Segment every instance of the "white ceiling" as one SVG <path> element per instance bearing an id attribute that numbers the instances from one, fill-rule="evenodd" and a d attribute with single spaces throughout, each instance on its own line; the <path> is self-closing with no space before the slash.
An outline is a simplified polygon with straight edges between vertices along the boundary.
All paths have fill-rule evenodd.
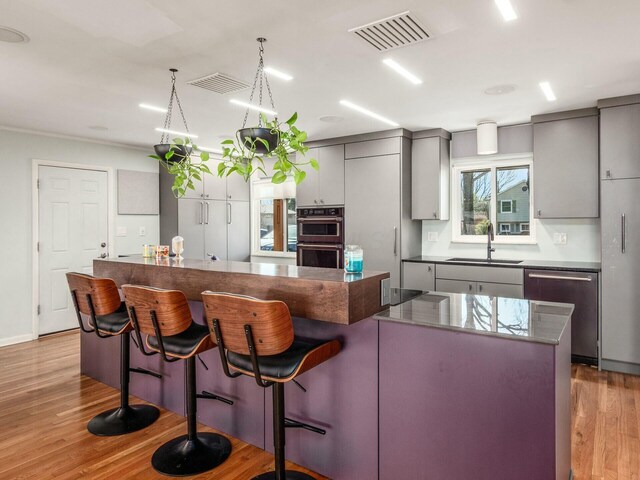
<path id="1" fill-rule="evenodd" d="M 252 84 L 257 62 L 257 36 L 267 36 L 265 63 L 295 76 L 292 82 L 270 79 L 277 108 L 284 120 L 294 111 L 299 111 L 299 125 L 314 139 L 388 129 L 387 125 L 342 107 L 338 102 L 344 98 L 392 119 L 408 130 L 440 127 L 455 131 L 474 127 L 479 119 L 492 119 L 503 125 L 527 121 L 534 114 L 591 106 L 600 98 L 640 92 L 640 1 L 634 0 L 511 0 L 520 18 L 505 24 L 492 0 L 314 0 L 279 1 L 141 0 L 0 0 L 0 24 L 25 32 L 32 41 L 24 44 L 0 43 L 0 125 L 142 146 L 156 144 L 161 135 L 153 129 L 163 124 L 164 114 L 139 109 L 140 101 L 166 107 L 169 91 L 169 67 L 178 67 L 178 91 L 192 132 L 199 134 L 198 144 L 217 148 L 221 136 L 235 132 L 243 122 L 244 110 L 229 103 L 230 96 L 246 100 L 250 91 L 221 95 L 187 85 L 186 81 L 220 71 Z M 410 9 L 434 34 L 434 38 L 414 46 L 381 54 L 346 30 Z M 389 56 L 425 80 L 420 86 L 412 85 L 381 63 Z M 498 84 L 517 84 L 515 93 L 490 97 L 482 91 Z M 537 84 L 544 79 L 550 81 L 559 100 L 547 103 Z M 322 115 L 341 115 L 345 121 L 334 124 L 318 121 Z M 88 129 L 95 125 L 108 127 L 107 132 Z M 177 116 L 173 127 L 181 127 Z"/>

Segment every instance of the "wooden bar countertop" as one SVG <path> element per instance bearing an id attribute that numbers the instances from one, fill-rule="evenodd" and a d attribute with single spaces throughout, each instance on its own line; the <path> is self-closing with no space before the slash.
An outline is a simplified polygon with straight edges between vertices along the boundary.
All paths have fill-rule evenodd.
<path id="1" fill-rule="evenodd" d="M 206 290 L 247 295 L 262 299 L 281 300 L 288 304 L 292 316 L 347 325 L 367 318 L 387 308 L 381 305 L 381 281 L 389 276 L 388 272 L 365 271 L 359 274 L 346 274 L 344 270 L 261 263 L 166 258 L 162 259 L 128 256 L 110 259 L 94 259 L 93 270 L 95 276 L 112 278 L 119 287 L 124 284 L 135 284 L 183 291 L 189 300 L 201 301 L 201 293 Z"/>

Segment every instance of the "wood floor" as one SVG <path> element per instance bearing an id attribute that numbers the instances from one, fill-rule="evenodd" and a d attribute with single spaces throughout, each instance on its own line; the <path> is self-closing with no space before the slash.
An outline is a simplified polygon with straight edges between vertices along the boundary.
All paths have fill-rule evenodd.
<path id="1" fill-rule="evenodd" d="M 164 478 L 154 472 L 149 463 L 152 452 L 167 440 L 185 432 L 184 418 L 164 410 L 159 420 L 150 428 L 122 437 L 94 437 L 86 431 L 85 425 L 95 414 L 118 405 L 118 391 L 79 374 L 79 335 L 75 332 L 46 337 L 35 342 L 0 348 L 0 479 L 127 479 Z M 573 407 L 572 462 L 575 480 L 640 480 L 640 377 L 598 371 L 590 367 L 573 365 L 572 395 Z M 194 478 L 233 480 L 244 480 L 270 469 L 272 462 L 272 455 L 232 438 L 233 454 L 227 462 L 212 472 Z M 320 479 L 325 478 L 289 463 L 288 468 L 305 471 Z M 202 431 L 214 431 L 201 425 Z"/>
<path id="2" fill-rule="evenodd" d="M 149 463 L 154 450 L 171 438 L 186 433 L 185 418 L 161 408 L 161 418 L 147 429 L 121 437 L 95 437 L 87 432 L 86 423 L 97 414 L 119 404 L 119 391 L 79 374 L 79 333 L 73 332 L 43 338 L 38 341 L 0 348 L 0 479 L 100 479 L 148 479 L 167 478 L 156 473 Z M 222 465 L 209 473 L 189 478 L 229 480 L 245 480 L 271 469 L 273 457 L 265 451 L 232 438 L 232 456 Z M 326 478 L 289 463 L 286 468 L 307 472 L 318 479 Z M 200 431 L 215 431 L 200 424 Z"/>

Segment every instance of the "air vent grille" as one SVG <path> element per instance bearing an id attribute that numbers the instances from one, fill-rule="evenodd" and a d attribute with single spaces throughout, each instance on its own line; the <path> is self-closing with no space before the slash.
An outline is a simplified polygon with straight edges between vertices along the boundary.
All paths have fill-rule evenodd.
<path id="1" fill-rule="evenodd" d="M 412 45 L 427 40 L 432 37 L 424 25 L 409 11 L 404 12 L 362 26 L 349 29 L 349 33 L 353 33 L 372 46 L 378 51 L 386 51 Z"/>
<path id="2" fill-rule="evenodd" d="M 235 92 L 249 88 L 250 85 L 223 73 L 218 72 L 187 82 L 188 84 L 202 88 L 221 94 L 225 94 Z"/>

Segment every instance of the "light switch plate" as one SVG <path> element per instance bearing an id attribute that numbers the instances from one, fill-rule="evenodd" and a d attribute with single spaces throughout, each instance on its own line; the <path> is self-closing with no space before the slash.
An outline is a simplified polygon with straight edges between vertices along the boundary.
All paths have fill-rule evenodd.
<path id="1" fill-rule="evenodd" d="M 139 229 L 139 236 L 145 236 L 146 234 L 146 227 L 144 226 L 140 226 Z"/>
<path id="2" fill-rule="evenodd" d="M 430 231 L 427 235 L 427 240 L 430 242 L 437 242 L 438 240 L 438 232 L 434 232 Z"/>
<path id="3" fill-rule="evenodd" d="M 123 226 L 118 226 L 116 232 L 116 236 L 119 237 L 126 237 L 127 235 L 127 228 Z"/>
<path id="4" fill-rule="evenodd" d="M 553 236 L 553 243 L 555 244 L 562 245 L 566 245 L 567 241 L 567 234 L 562 232 L 555 232 Z"/>

